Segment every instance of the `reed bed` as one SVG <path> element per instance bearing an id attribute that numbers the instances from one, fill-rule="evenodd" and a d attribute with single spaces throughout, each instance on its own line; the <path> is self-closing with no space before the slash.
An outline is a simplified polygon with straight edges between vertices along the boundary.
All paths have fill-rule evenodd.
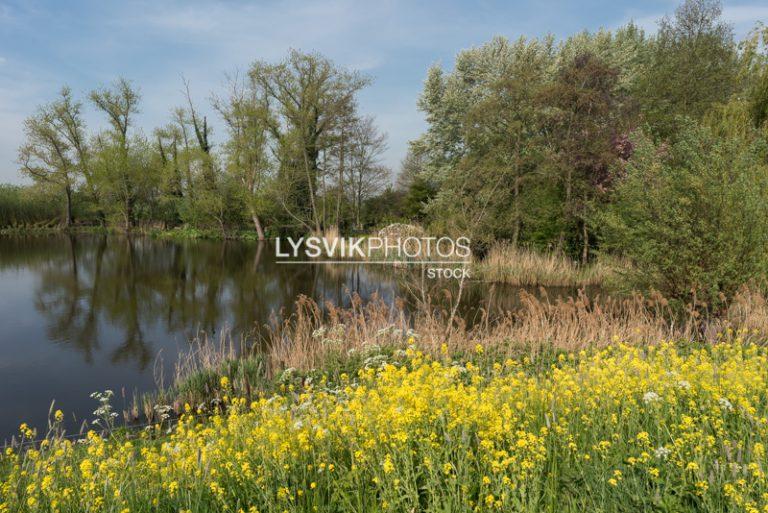
<path id="1" fill-rule="evenodd" d="M 517 286 L 548 286 L 579 287 L 600 286 L 615 280 L 617 268 L 624 267 L 626 263 L 603 258 L 586 265 L 582 265 L 559 253 L 553 252 L 540 252 L 503 243 L 498 243 L 492 246 L 484 258 L 475 260 L 472 267 L 473 277 L 489 282 L 506 283 Z"/>
<path id="2" fill-rule="evenodd" d="M 710 343 L 736 338 L 754 340 L 768 338 L 768 301 L 761 293 L 746 288 L 738 293 L 720 316 L 703 317 L 694 307 L 681 311 L 672 308 L 667 300 L 657 294 L 622 297 L 590 297 L 582 291 L 574 297 L 550 299 L 543 290 L 539 296 L 523 290 L 520 294 L 520 309 L 509 312 L 483 312 L 483 317 L 470 328 L 460 317 L 452 316 L 449 308 L 439 309 L 423 303 L 416 311 L 408 311 L 403 300 L 388 304 L 377 297 L 366 303 L 354 296 L 350 308 L 340 308 L 330 304 L 322 306 L 307 297 L 298 298 L 295 314 L 272 326 L 266 359 L 273 373 L 285 368 L 312 369 L 323 365 L 329 358 L 362 351 L 370 347 L 401 346 L 407 342 L 434 356 L 445 344 L 452 353 L 468 352 L 478 343 L 506 356 L 516 356 L 523 352 L 532 356 L 547 350 L 578 350 L 594 347 L 604 347 L 619 340 L 632 345 L 652 344 L 664 340 L 686 340 Z"/>

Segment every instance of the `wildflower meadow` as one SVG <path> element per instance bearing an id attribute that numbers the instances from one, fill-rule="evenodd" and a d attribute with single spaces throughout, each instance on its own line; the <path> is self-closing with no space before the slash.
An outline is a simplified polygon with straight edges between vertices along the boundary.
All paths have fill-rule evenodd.
<path id="1" fill-rule="evenodd" d="M 738 342 L 699 346 L 668 342 L 643 347 L 618 344 L 604 349 L 557 353 L 543 360 L 497 358 L 482 345 L 460 358 L 444 349 L 436 356 L 426 356 L 414 346 L 372 359 L 355 373 L 311 379 L 297 375 L 280 385 L 278 392 L 250 401 L 233 395 L 229 378 L 220 380 L 220 406 L 210 415 L 201 415 L 189 404 L 175 425 L 157 425 L 137 433 L 88 434 L 76 441 L 57 433 L 62 413 L 54 412 L 50 436 L 34 446 L 6 450 L 0 458 L 0 512 L 180 512 L 501 511 L 768 511 L 765 447 L 768 442 L 768 349 Z M 23 425 L 21 434 L 28 439 L 36 435 Z"/>

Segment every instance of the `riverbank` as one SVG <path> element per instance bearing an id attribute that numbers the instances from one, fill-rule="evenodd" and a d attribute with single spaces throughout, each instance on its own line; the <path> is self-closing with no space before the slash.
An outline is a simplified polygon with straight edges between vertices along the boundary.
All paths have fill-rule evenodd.
<path id="1" fill-rule="evenodd" d="M 499 352 L 480 343 L 459 355 L 442 346 L 435 357 L 418 350 L 415 336 L 408 338 L 411 347 L 364 362 L 354 373 L 324 373 L 316 380 L 287 374 L 276 393 L 248 399 L 237 395 L 226 377 L 217 382 L 218 407 L 207 416 L 190 404 L 173 428 L 161 423 L 142 432 L 103 437 L 92 431 L 78 443 L 57 435 L 59 412 L 52 412 L 52 431 L 46 443 L 25 451 L 6 451 L 0 458 L 1 511 L 81 511 L 84 504 L 95 505 L 99 511 L 340 511 L 487 511 L 510 510 L 603 511 L 648 510 L 664 506 L 675 510 L 720 511 L 765 507 L 764 451 L 768 440 L 768 401 L 768 355 L 765 347 L 739 342 L 703 346 L 655 341 L 641 348 L 616 343 L 609 348 L 556 352 L 536 358 L 503 358 Z"/>
<path id="2" fill-rule="evenodd" d="M 590 297 L 583 293 L 568 299 L 543 297 L 521 290 L 519 309 L 513 312 L 488 312 L 469 327 L 464 320 L 445 308 L 437 309 L 427 303 L 407 310 L 403 302 L 387 303 L 379 298 L 366 302 L 355 296 L 349 309 L 329 304 L 321 305 L 306 297 L 297 299 L 292 316 L 272 323 L 268 334 L 256 343 L 224 333 L 216 340 L 197 339 L 187 354 L 180 358 L 170 388 L 135 398 L 130 409 L 124 413 L 126 421 L 156 420 L 158 408 L 181 414 L 185 404 L 203 405 L 203 410 L 216 403 L 219 380 L 226 377 L 234 394 L 251 399 L 279 391 L 286 377 L 314 382 L 328 375 L 354 374 L 356 370 L 411 348 L 436 359 L 448 354 L 459 360 L 473 354 L 478 343 L 497 360 L 511 358 L 538 362 L 564 351 L 575 352 L 605 348 L 620 342 L 643 348 L 670 339 L 705 345 L 727 343 L 761 343 L 768 340 L 768 301 L 762 293 L 743 288 L 720 316 L 704 317 L 696 311 L 684 312 L 674 309 L 660 296 Z"/>
<path id="3" fill-rule="evenodd" d="M 171 229 L 165 229 L 150 227 L 136 227 L 129 231 L 122 228 L 111 226 L 96 226 L 78 225 L 70 227 L 60 226 L 26 226 L 0 229 L 0 236 L 44 236 L 66 234 L 78 235 L 97 234 L 112 234 L 142 236 L 180 240 L 194 240 L 198 239 L 215 240 L 239 240 L 258 241 L 258 236 L 255 231 L 245 230 L 240 230 L 229 232 L 223 232 L 219 230 L 200 229 L 188 227 L 182 227 Z"/>

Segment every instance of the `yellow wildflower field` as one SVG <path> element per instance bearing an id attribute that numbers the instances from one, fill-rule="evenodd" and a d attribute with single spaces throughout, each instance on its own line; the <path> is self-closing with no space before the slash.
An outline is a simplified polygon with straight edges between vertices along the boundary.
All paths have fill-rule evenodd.
<path id="1" fill-rule="evenodd" d="M 543 365 L 523 360 L 496 360 L 480 346 L 464 361 L 455 361 L 446 354 L 434 360 L 413 349 L 396 353 L 352 376 L 309 382 L 252 402 L 226 395 L 231 383 L 221 382 L 226 407 L 211 417 L 199 417 L 189 408 L 169 434 L 155 430 L 132 437 L 102 437 L 93 432 L 77 443 L 55 436 L 31 450 L 8 450 L 0 459 L 0 512 L 19 511 L 71 512 L 91 511 L 128 512 L 438 511 L 768 511 L 765 446 L 768 441 L 768 351 L 760 346 L 734 343 L 692 348 L 670 343 L 644 347 L 614 346 L 603 350 L 560 354 Z"/>

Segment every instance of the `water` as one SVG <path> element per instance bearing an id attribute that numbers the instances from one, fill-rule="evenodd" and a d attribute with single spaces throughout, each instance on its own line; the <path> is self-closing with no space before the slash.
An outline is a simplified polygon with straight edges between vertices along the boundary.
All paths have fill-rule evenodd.
<path id="1" fill-rule="evenodd" d="M 17 432 L 20 421 L 44 429 L 51 402 L 66 413 L 70 430 L 91 419 L 96 402 L 89 397 L 92 392 L 113 389 L 116 395 L 114 404 L 120 411 L 138 393 L 155 389 L 158 375 L 172 376 L 177 355 L 188 347 L 190 339 L 200 330 L 214 335 L 227 328 L 236 333 L 250 333 L 269 322 L 271 314 L 289 310 L 299 294 L 347 305 L 352 291 L 366 299 L 376 292 L 389 302 L 396 297 L 409 298 L 417 281 L 409 271 L 370 265 L 283 265 L 276 263 L 274 249 L 268 244 L 225 241 L 195 241 L 177 242 L 138 237 L 64 236 L 0 238 L 0 441 Z M 515 308 L 516 291 L 474 282 L 462 295 L 467 305 L 495 305 L 503 309 Z M 430 280 L 424 283 L 434 292 L 455 289 L 454 280 Z M 472 308 L 463 311 L 471 322 Z"/>

